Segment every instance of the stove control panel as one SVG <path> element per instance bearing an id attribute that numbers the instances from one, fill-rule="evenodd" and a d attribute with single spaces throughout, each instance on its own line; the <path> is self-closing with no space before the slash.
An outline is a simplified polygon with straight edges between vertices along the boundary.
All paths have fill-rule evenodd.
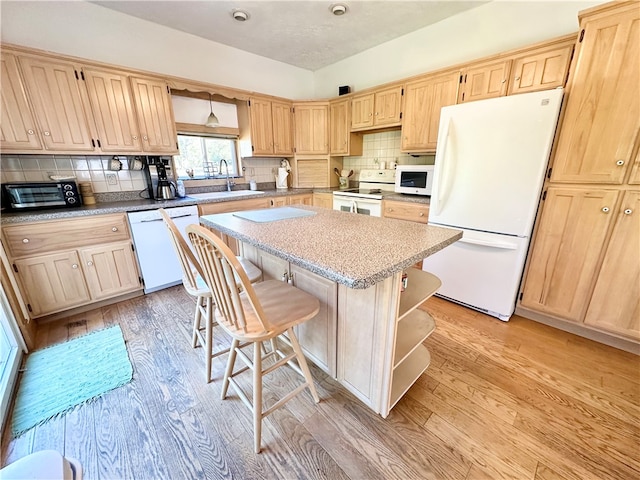
<path id="1" fill-rule="evenodd" d="M 395 176 L 396 170 L 385 169 L 385 170 L 365 170 L 360 171 L 359 180 L 362 182 L 374 182 L 394 184 L 395 182 Z"/>

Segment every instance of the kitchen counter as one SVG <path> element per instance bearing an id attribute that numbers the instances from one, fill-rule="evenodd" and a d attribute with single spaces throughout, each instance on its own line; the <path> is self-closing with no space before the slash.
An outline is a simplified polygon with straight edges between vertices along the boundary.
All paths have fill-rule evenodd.
<path id="1" fill-rule="evenodd" d="M 315 296 L 320 302 L 320 310 L 317 315 L 297 328 L 297 335 L 306 356 L 374 411 L 385 417 L 411 386 L 429 366 L 430 355 L 424 342 L 436 327 L 435 321 L 426 311 L 416 308 L 437 291 L 441 281 L 433 275 L 410 266 L 417 261 L 446 247 L 461 237 L 463 232 L 393 219 L 376 217 L 307 206 L 273 208 L 267 213 L 261 210 L 219 214 L 201 216 L 201 223 L 240 241 L 241 254 L 261 268 L 265 280 L 286 278 L 295 286 Z M 282 214 L 309 215 L 301 217 L 273 220 Z M 406 290 L 401 288 L 404 271 L 407 279 Z"/>
<path id="2" fill-rule="evenodd" d="M 144 199 L 124 201 L 102 202 L 89 206 L 83 206 L 79 208 L 40 210 L 20 212 L 3 212 L 0 218 L 1 225 L 51 220 L 96 215 L 138 211 L 203 204 L 216 203 L 254 198 L 275 197 L 312 193 L 313 189 L 297 189 L 279 190 L 273 189 L 271 190 L 260 190 L 265 193 L 259 194 L 236 195 L 229 198 L 201 199 L 189 197 L 160 201 Z"/>
<path id="3" fill-rule="evenodd" d="M 461 238 L 462 231 L 447 229 L 399 220 L 375 217 L 306 206 L 295 206 L 316 213 L 312 216 L 259 223 L 237 217 L 232 213 L 205 215 L 200 218 L 201 223 L 326 278 L 351 288 L 361 289 L 367 288 L 431 255 Z"/>

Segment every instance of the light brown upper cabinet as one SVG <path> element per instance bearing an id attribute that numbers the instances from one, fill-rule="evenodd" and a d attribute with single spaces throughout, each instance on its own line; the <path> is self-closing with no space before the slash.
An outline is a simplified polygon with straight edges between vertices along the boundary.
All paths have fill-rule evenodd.
<path id="1" fill-rule="evenodd" d="M 238 111 L 238 119 L 240 130 L 240 150 L 243 157 L 259 156 L 268 157 L 278 156 L 283 157 L 289 157 L 293 155 L 292 108 L 290 103 L 277 101 L 253 96 L 249 102 L 241 102 L 237 103 Z"/>
<path id="2" fill-rule="evenodd" d="M 473 64 L 462 70 L 460 81 L 460 86 L 458 99 L 458 103 L 497 97 L 503 96 L 507 94 L 509 75 L 512 61 L 503 59 L 501 60 Z"/>
<path id="3" fill-rule="evenodd" d="M 417 152 L 432 152 L 436 149 L 441 107 L 456 104 L 460 75 L 459 70 L 447 73 L 423 78 L 406 84 L 403 110 L 401 150 L 408 153 Z"/>
<path id="4" fill-rule="evenodd" d="M 306 102 L 304 103 L 294 103 L 295 133 L 294 137 L 295 149 L 296 154 L 304 155 L 309 154 L 329 154 L 329 106 L 328 102 Z"/>
<path id="5" fill-rule="evenodd" d="M 640 130 L 640 92 L 638 86 L 640 75 L 640 9 L 631 1 L 626 7 L 585 18 L 581 25 L 583 29 L 580 34 L 581 41 L 577 44 L 573 68 L 568 79 L 568 95 L 556 150 L 551 180 L 555 182 L 615 184 L 622 184 L 630 165 Z"/>
<path id="6" fill-rule="evenodd" d="M 43 144 L 46 150 L 54 151 L 91 152 L 95 150 L 95 142 L 92 138 L 81 90 L 79 83 L 80 75 L 79 70 L 74 64 L 57 59 L 27 55 L 19 55 L 18 59 Z"/>
<path id="7" fill-rule="evenodd" d="M 142 144 L 137 120 L 128 76 L 115 71 L 90 67 L 84 67 L 82 71 L 86 85 L 100 145 L 100 149 L 104 152 L 138 152 L 142 150 Z"/>
<path id="8" fill-rule="evenodd" d="M 0 147 L 4 152 L 16 150 L 20 151 L 41 150 L 42 146 L 34 117 L 28 104 L 26 93 L 18 69 L 17 61 L 15 55 L 2 51 L 0 55 L 1 74 L 0 79 L 0 86 L 1 109 L 0 128 L 1 132 Z"/>
<path id="9" fill-rule="evenodd" d="M 400 125 L 401 119 L 403 86 L 399 85 L 380 89 L 374 92 L 353 96 L 351 100 L 351 130 L 364 130 L 374 128 L 380 128 L 390 126 Z"/>
<path id="10" fill-rule="evenodd" d="M 564 85 L 567 76 L 572 53 L 574 47 L 573 42 L 545 49 L 537 49 L 514 58 L 511 73 L 508 90 L 508 95 L 523 93 L 559 87 Z"/>
<path id="11" fill-rule="evenodd" d="M 362 134 L 356 133 L 351 133 L 350 129 L 351 111 L 351 101 L 348 99 L 333 100 L 329 105 L 330 113 L 330 154 L 337 156 L 362 155 Z"/>
<path id="12" fill-rule="evenodd" d="M 140 128 L 143 150 L 150 153 L 173 154 L 178 152 L 177 141 L 177 135 L 169 87 L 164 80 L 148 77 L 130 76 L 138 121 Z"/>

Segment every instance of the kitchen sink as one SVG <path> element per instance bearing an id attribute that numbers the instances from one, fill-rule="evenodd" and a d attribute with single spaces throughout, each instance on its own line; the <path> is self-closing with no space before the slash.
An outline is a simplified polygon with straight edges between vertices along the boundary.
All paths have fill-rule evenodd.
<path id="1" fill-rule="evenodd" d="M 201 199 L 216 199 L 231 198 L 245 196 L 264 194 L 264 191 L 252 190 L 236 190 L 232 191 L 228 191 L 208 192 L 204 193 L 188 194 L 187 196 L 192 198 Z"/>

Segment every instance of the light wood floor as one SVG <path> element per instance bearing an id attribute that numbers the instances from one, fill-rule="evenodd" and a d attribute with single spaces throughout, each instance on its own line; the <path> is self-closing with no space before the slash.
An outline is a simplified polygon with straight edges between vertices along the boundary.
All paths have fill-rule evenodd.
<path id="1" fill-rule="evenodd" d="M 2 450 L 2 465 L 38 450 L 52 448 L 83 463 L 84 479 L 191 479 L 202 478 L 271 479 L 537 479 L 640 479 L 640 358 L 515 316 L 507 324 L 436 298 L 423 305 L 436 318 L 437 330 L 425 343 L 432 353 L 432 365 L 385 420 L 374 414 L 330 378 L 312 366 L 321 402 L 314 406 L 307 391 L 263 421 L 263 453 L 253 455 L 250 411 L 235 397 L 219 400 L 223 360 L 215 360 L 215 382 L 205 384 L 202 350 L 190 348 L 190 321 L 193 302 L 179 286 L 41 327 L 38 336 L 41 347 L 120 323 L 134 368 L 133 382 L 13 440 L 4 432 Z M 281 369 L 272 376 L 264 396 L 271 399 L 296 378 Z"/>

